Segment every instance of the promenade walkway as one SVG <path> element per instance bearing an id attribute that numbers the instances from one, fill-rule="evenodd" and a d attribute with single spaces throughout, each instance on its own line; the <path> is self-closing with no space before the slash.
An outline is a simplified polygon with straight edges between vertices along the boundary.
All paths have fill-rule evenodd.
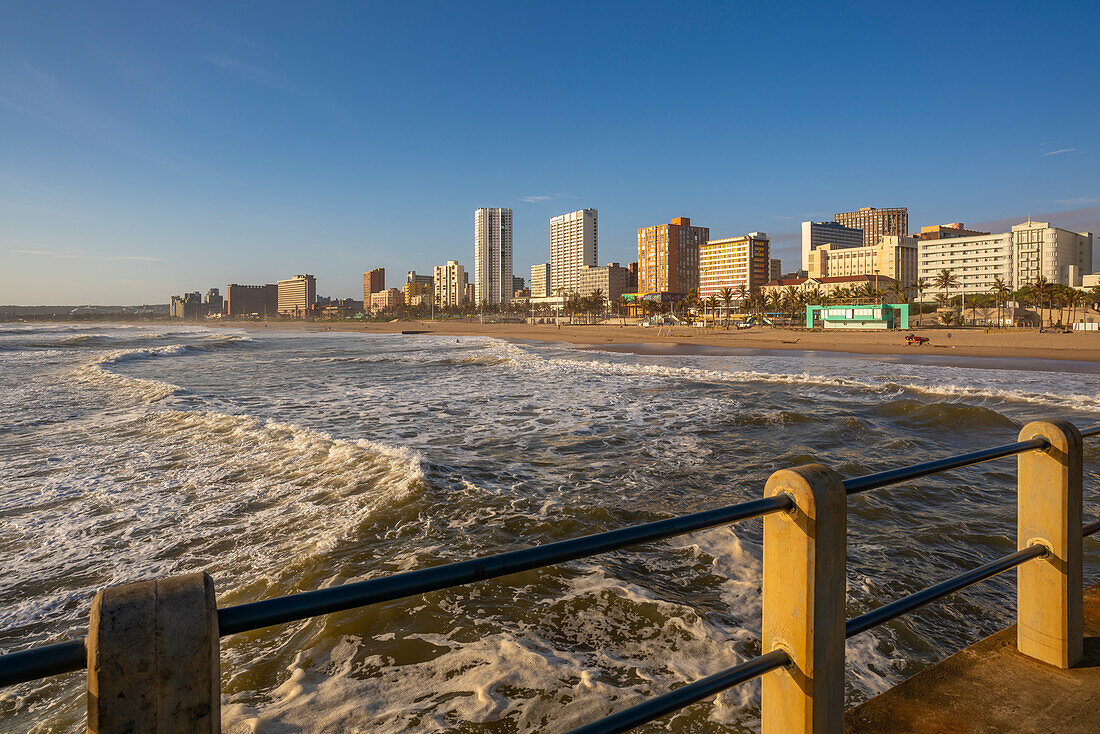
<path id="1" fill-rule="evenodd" d="M 965 649 L 847 712 L 845 729 L 848 734 L 900 734 L 920 732 L 924 734 L 975 734 L 1017 732 L 1047 732 L 1061 734 L 1100 733 L 1100 583 L 1085 590 L 1084 603 L 1085 660 L 1067 671 L 1030 659 L 1017 651 L 1015 624 Z"/>

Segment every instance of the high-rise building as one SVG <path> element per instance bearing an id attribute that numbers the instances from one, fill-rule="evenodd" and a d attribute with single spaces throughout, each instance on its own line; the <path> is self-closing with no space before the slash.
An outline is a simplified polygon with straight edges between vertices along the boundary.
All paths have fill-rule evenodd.
<path id="1" fill-rule="evenodd" d="M 864 244 L 863 229 L 850 227 L 834 222 L 820 222 L 806 221 L 801 224 L 802 260 L 801 269 L 808 270 L 809 263 L 809 253 L 825 244 L 834 244 L 836 249 L 844 247 L 858 247 Z"/>
<path id="2" fill-rule="evenodd" d="M 577 291 L 579 284 L 579 273 L 583 268 L 596 266 L 597 262 L 598 234 L 597 209 L 584 209 L 552 217 L 549 221 L 550 237 L 551 292 L 554 296 L 561 292 L 567 295 Z"/>
<path id="3" fill-rule="evenodd" d="M 316 282 L 314 276 L 310 274 L 298 274 L 289 279 L 278 281 L 278 312 L 283 315 L 290 315 L 298 317 L 307 315 L 312 308 L 316 300 Z"/>
<path id="4" fill-rule="evenodd" d="M 226 313 L 230 316 L 253 316 L 272 317 L 278 313 L 278 288 L 277 284 L 254 285 L 228 284 L 227 288 L 226 305 Z"/>
<path id="5" fill-rule="evenodd" d="M 639 263 L 636 261 L 629 263 L 628 268 L 630 275 L 630 281 L 628 286 L 631 292 L 636 292 L 638 288 L 639 277 Z"/>
<path id="6" fill-rule="evenodd" d="M 480 208 L 475 211 L 474 280 L 476 303 L 508 303 L 511 299 L 512 293 L 513 263 L 512 259 L 513 249 L 512 210 L 508 208 Z"/>
<path id="7" fill-rule="evenodd" d="M 918 240 L 928 240 L 987 235 L 991 232 L 965 229 L 963 223 L 949 223 L 949 224 L 926 226 L 922 227 L 920 233 L 912 236 Z"/>
<path id="8" fill-rule="evenodd" d="M 207 291 L 204 302 L 204 305 L 208 314 L 219 314 L 223 312 L 224 300 L 218 288 L 212 288 Z"/>
<path id="9" fill-rule="evenodd" d="M 532 298 L 544 298 L 550 296 L 551 266 L 549 262 L 537 264 L 531 267 L 530 290 Z"/>
<path id="10" fill-rule="evenodd" d="M 699 249 L 699 298 L 705 299 L 712 295 L 717 295 L 726 287 L 737 293 L 742 286 L 750 292 L 754 291 L 770 279 L 770 241 L 765 232 L 753 232 L 748 235 L 707 241 Z"/>
<path id="11" fill-rule="evenodd" d="M 385 268 L 375 268 L 363 274 L 363 298 L 365 305 L 370 303 L 372 294 L 385 290 Z"/>
<path id="12" fill-rule="evenodd" d="M 638 229 L 639 275 L 638 289 L 639 293 L 661 293 L 684 295 L 699 285 L 699 249 L 709 238 L 709 228 L 692 226 L 688 217 L 678 217 L 665 224 Z"/>
<path id="13" fill-rule="evenodd" d="M 414 271 L 408 271 L 406 281 L 403 287 L 403 292 L 404 302 L 409 305 L 414 305 L 413 299 L 418 296 L 427 294 L 430 295 L 433 291 L 433 275 L 422 275 L 418 274 Z"/>
<path id="14" fill-rule="evenodd" d="M 769 260 L 769 272 L 768 281 L 780 278 L 782 274 L 782 263 L 780 259 L 773 259 L 775 258 Z"/>
<path id="15" fill-rule="evenodd" d="M 834 221 L 848 227 L 863 229 L 863 245 L 876 245 L 880 236 L 893 234 L 902 235 L 908 235 L 908 216 L 906 207 L 885 208 L 863 207 L 856 211 L 835 214 Z"/>
<path id="16" fill-rule="evenodd" d="M 1012 233 L 994 234 L 918 241 L 918 278 L 924 280 L 926 285 L 919 297 L 926 302 L 941 293 L 956 295 L 960 293 L 990 293 L 996 279 L 1001 277 L 1009 288 L 1014 288 Z M 949 288 L 937 288 L 934 284 L 935 279 L 944 269 L 952 274 L 957 284 Z"/>
<path id="17" fill-rule="evenodd" d="M 1091 232 L 1074 232 L 1054 227 L 1046 222 L 1034 222 L 1030 220 L 1012 227 L 1014 290 L 1034 282 L 1040 276 L 1051 282 L 1073 287 L 1080 286 L 1082 276 L 1091 273 L 1093 265 L 1092 251 L 1093 237 Z"/>
<path id="18" fill-rule="evenodd" d="M 886 276 L 907 287 L 918 278 L 918 239 L 904 235 L 883 235 L 877 245 L 869 246 L 837 248 L 832 244 L 823 245 L 810 253 L 808 276 L 813 279 L 861 275 Z"/>
<path id="19" fill-rule="evenodd" d="M 435 303 L 441 307 L 461 305 L 467 301 L 467 277 L 463 266 L 456 261 L 451 260 L 444 265 L 435 267 L 433 283 Z"/>
<path id="20" fill-rule="evenodd" d="M 513 276 L 513 293 L 525 290 L 525 283 L 524 278 L 517 276 Z"/>
<path id="21" fill-rule="evenodd" d="M 202 318 L 203 312 L 202 292 L 196 291 L 197 292 L 184 293 L 183 296 L 172 296 L 170 300 L 169 313 L 172 317 L 190 320 Z"/>

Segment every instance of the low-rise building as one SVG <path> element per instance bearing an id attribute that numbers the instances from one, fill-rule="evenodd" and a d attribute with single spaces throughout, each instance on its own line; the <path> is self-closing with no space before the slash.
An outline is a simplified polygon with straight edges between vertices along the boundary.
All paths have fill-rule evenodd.
<path id="1" fill-rule="evenodd" d="M 403 294 L 401 290 L 394 288 L 389 288 L 376 293 L 370 294 L 370 309 L 372 313 L 394 310 L 404 303 Z"/>
<path id="2" fill-rule="evenodd" d="M 629 272 L 627 268 L 621 267 L 619 263 L 610 263 L 606 266 L 588 267 L 581 270 L 578 277 L 579 287 L 578 294 L 586 297 L 598 290 L 603 294 L 606 301 L 614 302 L 620 299 L 623 294 L 628 292 Z"/>
<path id="3" fill-rule="evenodd" d="M 912 236 L 919 240 L 930 240 L 989 235 L 990 232 L 966 229 L 961 222 L 922 227 L 919 233 Z"/>
<path id="4" fill-rule="evenodd" d="M 531 298 L 545 298 L 550 296 L 551 270 L 550 262 L 546 262 L 531 266 L 530 287 Z"/>
<path id="5" fill-rule="evenodd" d="M 782 279 L 768 282 L 761 287 L 761 291 L 766 294 L 777 292 L 781 295 L 785 294 L 789 288 L 793 288 L 797 291 L 811 291 L 818 290 L 824 295 L 831 295 L 842 289 L 852 290 L 859 288 L 865 289 L 869 286 L 874 289 L 886 291 L 888 296 L 897 292 L 902 285 L 891 277 L 870 275 L 856 275 L 854 276 L 834 276 L 817 278 L 809 277 L 804 278 Z"/>
<path id="6" fill-rule="evenodd" d="M 831 244 L 825 244 L 809 253 L 808 277 L 819 278 L 860 275 L 879 275 L 889 277 L 907 286 L 917 278 L 918 268 L 918 242 L 915 238 L 904 235 L 882 235 L 877 245 L 837 248 Z"/>

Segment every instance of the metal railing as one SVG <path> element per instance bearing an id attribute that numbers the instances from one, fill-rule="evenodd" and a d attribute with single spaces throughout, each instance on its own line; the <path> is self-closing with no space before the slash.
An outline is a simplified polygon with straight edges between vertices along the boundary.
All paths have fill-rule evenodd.
<path id="1" fill-rule="evenodd" d="M 213 610 L 211 585 L 207 577 L 211 610 L 216 616 L 216 636 L 225 636 L 442 590 L 730 524 L 749 518 L 783 516 L 820 513 L 809 521 L 822 523 L 818 529 L 823 535 L 825 511 L 806 504 L 804 497 L 782 486 L 769 497 L 740 504 L 475 559 Z M 1034 452 L 1053 453 L 1051 438 L 1040 433 L 1053 425 L 1077 436 L 1078 454 L 1058 459 L 1070 467 L 1070 486 L 1076 460 L 1077 511 L 1081 532 L 1071 544 L 1100 531 L 1100 520 L 1085 525 L 1080 517 L 1081 439 L 1100 435 L 1100 425 L 1080 431 L 1062 421 L 1029 424 L 1022 435 L 1035 425 L 1040 434 L 1008 444 L 928 462 L 843 480 L 818 465 L 784 471 L 793 475 L 804 469 L 811 491 L 821 491 L 824 499 L 831 474 L 842 497 L 992 460 Z M 797 667 L 802 653 L 778 646 L 748 661 L 573 730 L 586 733 L 626 731 L 772 671 Z M 1018 551 L 844 622 L 843 639 L 849 638 L 1029 561 L 1056 553 L 1048 541 L 1036 542 L 1024 538 Z M 49 645 L 0 656 L 0 687 L 84 669 L 97 651 L 81 640 Z M 816 720 L 803 731 L 832 731 L 836 728 Z M 768 709 L 761 712 L 767 729 Z M 98 715 L 101 731 L 109 730 Z M 97 605 L 105 592 L 96 595 Z M 92 607 L 95 622 L 98 607 Z M 90 695 L 89 722 L 92 717 Z"/>

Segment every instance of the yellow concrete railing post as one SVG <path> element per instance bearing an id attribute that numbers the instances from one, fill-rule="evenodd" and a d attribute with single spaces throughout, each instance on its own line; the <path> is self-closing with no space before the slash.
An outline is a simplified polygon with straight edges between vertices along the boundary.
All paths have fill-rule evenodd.
<path id="1" fill-rule="evenodd" d="M 154 734 L 217 734 L 220 730 L 220 686 L 219 635 L 213 583 L 209 575 L 201 572 L 162 579 L 137 582 L 103 589 L 93 599 L 87 646 L 87 731 L 91 734 L 133 734 L 139 732 Z"/>
<path id="2" fill-rule="evenodd" d="M 1018 549 L 1037 543 L 1044 545 L 1049 551 L 1047 556 L 1026 562 L 1017 569 L 1017 648 L 1025 655 L 1064 669 L 1080 661 L 1083 656 L 1083 497 L 1082 438 L 1078 429 L 1067 420 L 1054 419 L 1027 423 L 1019 433 L 1020 441 L 1042 436 L 1049 442 L 1049 449 L 1024 452 L 1018 456 Z"/>
<path id="3" fill-rule="evenodd" d="M 764 518 L 762 651 L 782 649 L 791 657 L 791 665 L 762 676 L 762 734 L 839 734 L 843 731 L 844 693 L 846 522 L 847 501 L 841 478 L 835 472 L 817 463 L 775 472 L 766 483 L 765 496 L 788 494 L 795 504 L 791 511 L 771 514 Z"/>

